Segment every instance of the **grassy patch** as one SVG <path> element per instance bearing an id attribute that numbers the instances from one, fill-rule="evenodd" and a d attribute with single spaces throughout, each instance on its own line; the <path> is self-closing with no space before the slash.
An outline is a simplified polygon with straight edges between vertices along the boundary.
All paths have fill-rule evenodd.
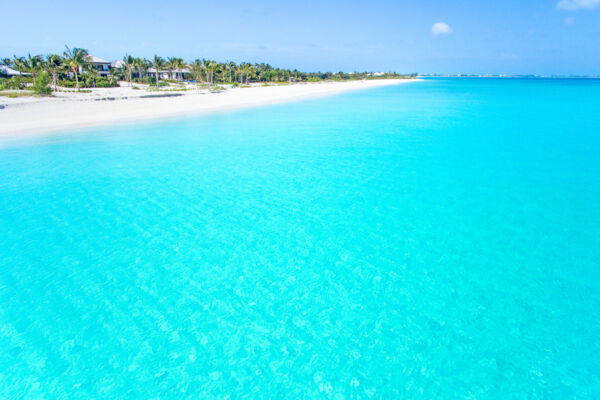
<path id="1" fill-rule="evenodd" d="M 155 92 L 170 92 L 187 91 L 192 89 L 184 88 L 186 87 L 176 88 L 166 88 L 162 89 L 154 87 L 150 87 L 146 89 L 146 91 Z"/>
<path id="2" fill-rule="evenodd" d="M 10 98 L 29 97 L 34 97 L 35 95 L 34 93 L 30 91 L 24 92 L 14 92 L 4 91 L 0 91 L 0 96 L 5 96 Z"/>
<path id="3" fill-rule="evenodd" d="M 91 90 L 82 89 L 80 90 L 61 90 L 61 92 L 70 93 L 90 93 L 93 91 Z"/>

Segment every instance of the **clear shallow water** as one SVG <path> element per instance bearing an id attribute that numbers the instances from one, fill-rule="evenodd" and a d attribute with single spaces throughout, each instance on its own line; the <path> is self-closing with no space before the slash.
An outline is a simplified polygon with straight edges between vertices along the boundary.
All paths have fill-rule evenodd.
<path id="1" fill-rule="evenodd" d="M 0 399 L 170 399 L 225 398 L 397 399 L 462 398 L 600 398 L 600 80 L 432 80 L 424 82 L 356 92 L 333 97 L 219 115 L 136 126 L 114 127 L 5 144 L 0 152 Z"/>

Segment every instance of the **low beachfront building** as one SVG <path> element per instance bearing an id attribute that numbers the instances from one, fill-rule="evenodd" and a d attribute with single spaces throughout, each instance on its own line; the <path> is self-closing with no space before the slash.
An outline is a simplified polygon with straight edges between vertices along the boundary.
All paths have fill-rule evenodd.
<path id="1" fill-rule="evenodd" d="M 187 67 L 182 69 L 164 70 L 159 70 L 158 74 L 160 79 L 169 79 L 184 80 L 191 79 L 191 72 Z M 149 68 L 147 71 L 150 76 L 155 77 L 156 75 L 156 68 Z"/>

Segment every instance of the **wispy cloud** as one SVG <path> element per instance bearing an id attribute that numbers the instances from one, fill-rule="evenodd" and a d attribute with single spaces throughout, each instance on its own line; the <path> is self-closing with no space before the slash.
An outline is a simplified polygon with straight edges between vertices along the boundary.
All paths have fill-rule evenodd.
<path id="1" fill-rule="evenodd" d="M 564 23 L 567 25 L 571 25 L 575 24 L 576 20 L 574 17 L 568 17 L 564 19 Z"/>
<path id="2" fill-rule="evenodd" d="M 586 9 L 588 10 L 596 8 L 600 6 L 600 0 L 560 0 L 557 5 L 557 9 L 570 10 L 575 10 Z"/>
<path id="3" fill-rule="evenodd" d="M 448 35 L 452 33 L 454 33 L 453 32 L 451 28 L 447 23 L 443 22 L 437 22 L 432 25 L 432 34 L 435 35 Z"/>

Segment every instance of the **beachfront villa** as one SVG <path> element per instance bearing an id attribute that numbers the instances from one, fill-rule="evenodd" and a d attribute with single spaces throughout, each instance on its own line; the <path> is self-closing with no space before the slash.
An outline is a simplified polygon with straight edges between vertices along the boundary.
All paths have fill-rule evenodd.
<path id="1" fill-rule="evenodd" d="M 110 70 L 112 63 L 109 61 L 104 60 L 98 57 L 92 55 L 88 55 L 86 61 L 97 71 L 99 76 L 106 77 L 110 75 Z"/>
<path id="2" fill-rule="evenodd" d="M 106 77 L 110 75 L 111 68 L 121 70 L 125 64 L 123 60 L 117 60 L 111 62 L 92 55 L 89 55 L 87 59 L 94 69 L 98 70 L 98 75 Z M 191 79 L 191 71 L 187 67 L 182 69 L 172 69 L 174 70 L 167 69 L 159 70 L 159 79 L 175 79 L 182 80 Z M 148 68 L 147 73 L 152 76 L 156 76 L 156 68 Z M 138 73 L 134 70 L 133 74 L 134 76 Z"/>
<path id="3" fill-rule="evenodd" d="M 191 71 L 187 68 L 182 68 L 184 69 L 159 70 L 159 79 L 177 79 L 182 80 L 191 79 Z M 148 68 L 147 73 L 152 76 L 156 76 L 156 68 Z"/>

